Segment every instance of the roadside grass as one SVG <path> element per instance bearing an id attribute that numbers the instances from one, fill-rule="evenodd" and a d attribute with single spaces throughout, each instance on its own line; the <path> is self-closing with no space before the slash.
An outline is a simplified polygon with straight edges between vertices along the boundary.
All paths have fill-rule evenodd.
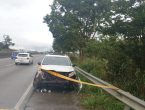
<path id="1" fill-rule="evenodd" d="M 110 95 L 100 88 L 90 86 L 86 85 L 83 85 L 83 87 L 81 91 L 80 90 L 80 95 L 81 105 L 85 107 L 86 110 L 123 110 L 124 106 L 124 104 L 119 101 L 111 96 Z M 104 60 L 94 59 L 86 59 L 85 61 L 81 62 L 77 61 L 79 60 L 71 60 L 80 67 L 86 71 L 93 74 L 94 76 L 104 79 L 106 79 L 105 73 L 107 68 L 106 64 L 108 62 Z M 80 74 L 79 75 L 80 79 L 83 81 L 90 82 L 89 80 L 85 78 Z"/>
<path id="2" fill-rule="evenodd" d="M 118 100 L 114 98 L 103 90 L 103 89 L 91 86 L 85 85 L 83 85 L 83 87 L 81 91 L 80 92 L 80 97 L 81 105 L 85 107 L 86 110 L 123 110 L 124 106 L 124 104 L 119 101 Z M 80 77 L 82 81 L 90 82 L 90 81 L 79 74 L 79 78 Z"/>

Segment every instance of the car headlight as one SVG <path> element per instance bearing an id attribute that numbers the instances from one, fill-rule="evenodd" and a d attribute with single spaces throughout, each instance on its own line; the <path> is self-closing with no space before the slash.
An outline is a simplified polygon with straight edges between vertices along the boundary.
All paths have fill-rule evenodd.
<path id="1" fill-rule="evenodd" d="M 68 77 L 71 77 L 75 75 L 76 73 L 74 71 L 70 73 L 69 72 Z"/>

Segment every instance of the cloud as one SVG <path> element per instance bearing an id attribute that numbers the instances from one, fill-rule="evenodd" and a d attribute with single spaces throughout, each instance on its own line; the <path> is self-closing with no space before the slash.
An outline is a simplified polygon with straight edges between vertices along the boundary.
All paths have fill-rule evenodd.
<path id="1" fill-rule="evenodd" d="M 0 3 L 1 3 L 1 7 L 6 8 L 19 8 L 27 5 L 30 4 L 31 1 L 34 1 L 32 0 L 1 0 Z"/>
<path id="2" fill-rule="evenodd" d="M 52 4 L 53 0 L 0 0 L 0 33 L 0 41 L 2 38 L 1 36 L 4 34 L 8 34 L 12 38 L 16 45 L 14 46 L 16 47 L 33 48 L 31 49 L 38 47 L 43 47 L 43 48 L 48 45 L 49 45 L 50 48 L 52 46 L 53 38 L 51 32 L 49 32 L 49 30 L 46 24 L 43 23 L 43 17 L 47 14 L 51 12 L 49 5 Z"/>

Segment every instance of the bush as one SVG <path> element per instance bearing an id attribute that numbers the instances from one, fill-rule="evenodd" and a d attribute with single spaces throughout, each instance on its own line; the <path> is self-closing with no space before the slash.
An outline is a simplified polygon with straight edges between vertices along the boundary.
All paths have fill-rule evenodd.
<path id="1" fill-rule="evenodd" d="M 123 110 L 124 104 L 120 102 L 114 98 L 109 95 L 100 88 L 93 87 L 91 86 L 87 86 L 85 85 L 81 91 L 82 96 L 80 97 L 82 97 L 81 100 L 82 100 L 81 102 L 87 110 Z"/>
<path id="2" fill-rule="evenodd" d="M 86 58 L 80 65 L 81 68 L 90 73 L 100 78 L 105 79 L 106 79 L 106 75 L 107 65 L 107 60 L 103 59 L 99 59 L 95 58 L 91 59 L 90 58 Z"/>
<path id="3" fill-rule="evenodd" d="M 80 93 L 81 95 L 81 99 L 80 97 L 82 105 L 88 110 L 123 110 L 124 105 L 122 105 L 124 104 L 120 102 L 114 98 L 113 98 L 105 92 L 100 88 L 95 87 L 86 85 L 83 85 L 83 87 Z M 80 75 L 81 80 L 83 81 L 90 82 L 89 80 L 84 77 Z"/>

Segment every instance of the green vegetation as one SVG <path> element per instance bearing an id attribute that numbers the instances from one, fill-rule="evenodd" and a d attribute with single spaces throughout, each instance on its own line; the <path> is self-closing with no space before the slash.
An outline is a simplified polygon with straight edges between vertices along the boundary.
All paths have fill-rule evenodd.
<path id="1" fill-rule="evenodd" d="M 124 106 L 124 104 L 112 97 L 103 90 L 100 88 L 90 86 L 86 85 L 83 85 L 83 87 L 81 91 L 80 92 L 80 96 L 81 104 L 88 110 L 123 110 Z M 106 64 L 107 62 L 105 60 L 99 61 L 96 59 L 94 59 L 86 58 L 86 60 L 82 62 L 81 63 L 76 60 L 77 58 L 76 59 L 73 57 L 72 61 L 79 66 L 85 70 L 88 71 L 94 75 L 98 77 L 102 77 L 102 80 L 104 77 L 104 80 L 107 79 L 106 74 L 105 76 L 106 72 Z M 90 81 L 79 74 L 79 78 L 80 77 L 82 81 L 90 82 Z M 100 74 L 101 73 L 103 74 Z"/>
<path id="2" fill-rule="evenodd" d="M 63 53 L 73 52 L 71 53 L 79 52 L 79 58 L 76 59 L 77 62 L 82 68 L 96 76 L 103 79 L 124 90 L 127 91 L 140 98 L 145 99 L 145 1 L 143 0 L 54 0 L 52 7 L 51 5 L 52 10 L 51 14 L 44 17 L 44 22 L 48 24 L 49 28 L 53 35 L 54 39 L 53 47 L 55 51 Z M 106 93 L 105 96 L 103 95 L 98 96 L 97 99 L 93 97 L 85 102 L 83 103 L 90 105 L 92 107 L 98 103 L 97 100 L 106 99 Z M 108 102 L 110 104 L 110 108 L 105 108 L 105 110 L 111 110 L 111 104 Z M 118 106 L 118 102 L 112 102 Z"/>
<path id="3" fill-rule="evenodd" d="M 9 46 L 14 46 L 15 45 L 12 41 L 12 40 L 9 35 L 3 35 L 3 40 L 4 41 L 0 42 L 0 50 L 5 49 L 9 49 Z"/>
<path id="4" fill-rule="evenodd" d="M 105 91 L 100 88 L 90 86 L 86 85 L 83 85 L 83 87 L 81 91 L 80 92 L 80 98 L 82 106 L 83 106 L 88 110 L 123 110 L 124 106 L 124 104 L 120 102 L 106 93 Z M 79 74 L 80 77 L 82 81 L 90 82 L 90 81 Z"/>

